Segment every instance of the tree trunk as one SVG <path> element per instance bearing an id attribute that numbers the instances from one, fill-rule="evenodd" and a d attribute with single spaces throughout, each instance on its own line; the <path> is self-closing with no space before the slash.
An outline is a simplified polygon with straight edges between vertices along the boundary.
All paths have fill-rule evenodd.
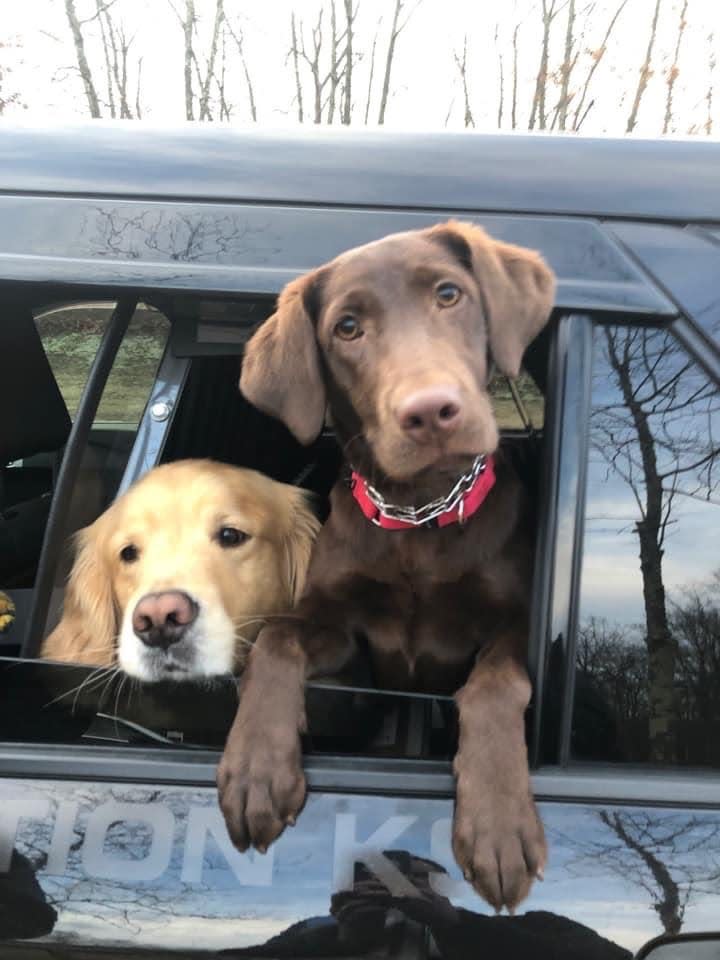
<path id="1" fill-rule="evenodd" d="M 511 117 L 511 129 L 516 129 L 517 123 L 517 96 L 518 74 L 518 50 L 517 39 L 520 25 L 519 23 L 514 26 L 512 43 L 513 49 L 513 69 L 512 92 Z"/>
<path id="2" fill-rule="evenodd" d="M 593 61 L 586 77 L 581 96 L 578 100 L 573 119 L 572 128 L 574 131 L 578 131 L 588 111 L 583 111 L 586 99 L 593 76 L 595 72 L 606 52 L 608 43 L 615 26 L 628 1 L 629 0 L 623 0 L 617 9 L 610 22 L 601 45 L 593 54 Z"/>
<path id="3" fill-rule="evenodd" d="M 543 37 L 540 64 L 538 70 L 528 129 L 533 130 L 537 122 L 539 129 L 544 130 L 547 126 L 546 103 L 546 96 L 549 62 L 549 44 L 551 27 L 554 14 L 554 1 L 548 8 L 546 0 L 543 0 L 543 11 L 542 15 L 543 25 Z"/>
<path id="4" fill-rule="evenodd" d="M 495 39 L 496 49 L 498 50 L 499 72 L 499 96 L 497 122 L 498 129 L 502 129 L 502 125 L 504 108 L 504 73 L 503 58 L 501 48 L 498 42 L 499 29 L 496 23 Z"/>
<path id="5" fill-rule="evenodd" d="M 378 36 L 377 31 L 374 36 L 371 52 L 370 69 L 369 75 L 368 90 L 364 118 L 364 123 L 367 127 L 370 109 L 375 66 L 376 50 Z"/>
<path id="6" fill-rule="evenodd" d="M 573 55 L 575 11 L 575 0 L 570 0 L 568 8 L 568 14 L 563 63 L 561 67 L 561 87 L 558 111 L 558 126 L 560 130 L 566 130 L 568 110 L 571 97 L 569 91 L 570 77 L 574 66 Z"/>
<path id="7" fill-rule="evenodd" d="M 647 413 L 637 400 L 630 373 L 628 359 L 619 355 L 613 333 L 607 327 L 605 331 L 610 361 L 617 376 L 624 403 L 630 413 L 636 433 L 642 462 L 645 499 L 642 519 L 636 524 L 640 547 L 640 558 L 648 649 L 649 745 L 650 761 L 672 764 L 677 759 L 676 726 L 676 710 L 674 684 L 677 649 L 669 624 L 663 578 L 663 488 L 657 462 L 654 438 Z"/>
<path id="8" fill-rule="evenodd" d="M 199 120 L 211 119 L 209 106 L 210 90 L 215 73 L 215 67 L 217 55 L 220 30 L 224 17 L 224 0 L 216 0 L 216 7 L 212 35 L 211 46 L 204 81 L 202 85 L 199 109 Z"/>
<path id="9" fill-rule="evenodd" d="M 292 53 L 296 88 L 296 94 L 298 109 L 298 119 L 301 124 L 304 120 L 303 107 L 302 87 L 299 70 L 299 51 L 295 15 L 294 10 L 291 14 Z"/>
<path id="10" fill-rule="evenodd" d="M 344 100 L 342 118 L 343 125 L 350 125 L 351 121 L 352 99 L 353 46 L 353 27 L 354 15 L 352 7 L 353 0 L 344 0 L 346 24 L 346 60 L 344 73 L 345 77 Z"/>
<path id="11" fill-rule="evenodd" d="M 626 132 L 631 133 L 636 126 L 638 113 L 641 101 L 652 73 L 651 66 L 653 50 L 656 38 L 657 30 L 657 24 L 660 10 L 661 0 L 656 0 L 656 4 L 649 37 L 645 60 L 641 68 L 637 87 L 630 115 L 627 124 Z"/>
<path id="12" fill-rule="evenodd" d="M 686 17 L 688 5 L 688 0 L 684 0 L 680 15 L 674 53 L 673 61 L 668 72 L 667 81 L 667 91 L 663 131 L 663 135 L 669 132 L 672 120 L 674 85 L 679 72 L 678 62 L 681 44 L 686 25 Z"/>
<path id="13" fill-rule="evenodd" d="M 194 120 L 192 72 L 193 60 L 193 37 L 195 18 L 194 0 L 186 0 L 186 16 L 183 22 L 184 42 L 184 83 L 186 120 Z"/>
<path id="14" fill-rule="evenodd" d="M 403 0 L 395 0 L 395 4 L 384 74 L 382 90 L 378 121 L 379 125 L 384 124 L 385 116 L 389 94 L 391 74 L 397 39 L 399 32 L 398 26 L 399 18 L 403 5 Z"/>
<path id="15" fill-rule="evenodd" d="M 684 909 L 680 897 L 680 890 L 667 867 L 654 853 L 629 833 L 625 826 L 622 813 L 611 813 L 603 810 L 600 814 L 600 819 L 628 848 L 639 857 L 651 875 L 658 891 L 659 896 L 654 897 L 653 909 L 657 912 L 665 934 L 677 935 L 682 929 Z"/>
<path id="16" fill-rule="evenodd" d="M 84 86 L 91 118 L 101 118 L 101 111 L 91 71 L 85 52 L 84 40 L 80 24 L 75 9 L 74 0 L 65 0 L 65 10 L 73 37 L 79 70 Z"/>
<path id="17" fill-rule="evenodd" d="M 714 48 L 714 34 L 710 33 L 708 40 L 710 53 L 709 54 L 709 73 L 708 88 L 705 97 L 707 110 L 706 115 L 706 121 L 704 127 L 707 136 L 711 136 L 713 129 L 713 94 L 714 74 L 716 63 Z"/>

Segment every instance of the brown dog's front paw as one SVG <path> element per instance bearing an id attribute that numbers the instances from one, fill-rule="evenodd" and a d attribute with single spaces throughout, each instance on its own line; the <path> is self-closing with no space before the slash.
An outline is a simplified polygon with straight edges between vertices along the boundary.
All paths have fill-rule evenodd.
<path id="1" fill-rule="evenodd" d="M 252 846 L 264 853 L 270 844 L 279 837 L 287 825 L 293 824 L 305 801 L 306 785 L 301 763 L 301 751 L 300 738 L 296 732 L 290 730 L 283 734 L 268 736 L 267 731 L 259 731 L 257 736 L 234 735 L 229 742 L 218 768 L 217 779 L 220 806 L 233 844 L 242 852 Z"/>
<path id="2" fill-rule="evenodd" d="M 499 912 L 504 906 L 511 912 L 527 897 L 535 877 L 542 879 L 547 853 L 543 827 L 531 796 L 527 791 L 507 794 L 499 791 L 494 795 L 488 792 L 487 785 L 459 777 L 452 838 L 455 857 L 466 879 L 482 897 Z"/>

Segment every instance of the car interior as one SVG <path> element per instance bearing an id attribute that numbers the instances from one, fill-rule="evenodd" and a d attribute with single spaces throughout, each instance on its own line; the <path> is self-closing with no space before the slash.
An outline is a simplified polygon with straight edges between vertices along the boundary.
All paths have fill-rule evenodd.
<path id="1" fill-rule="evenodd" d="M 19 297 L 0 323 L 0 398 L 3 410 L 14 411 L 0 437 L 0 593 L 14 605 L 11 625 L 0 631 L 0 671 L 13 674 L 0 701 L 0 722 L 9 739 L 17 741 L 104 743 L 216 749 L 222 747 L 237 705 L 236 683 L 228 676 L 205 684 L 122 684 L 118 674 L 104 675 L 83 666 L 52 664 L 21 656 L 34 597 L 34 586 L 60 461 L 72 435 L 72 415 L 80 397 L 69 398 L 73 352 L 83 334 L 83 323 L 74 322 L 75 340 L 49 342 L 42 334 L 53 317 L 68 323 L 68 303 L 82 311 L 83 295 L 38 299 L 34 290 L 25 300 Z M 148 297 L 138 312 L 161 328 L 156 357 L 144 357 L 149 372 L 136 401 L 140 415 L 113 421 L 96 416 L 83 456 L 75 488 L 64 516 L 64 545 L 46 628 L 51 630 L 59 615 L 63 584 L 70 568 L 72 534 L 95 519 L 116 497 L 146 412 L 171 323 L 168 349 L 187 362 L 178 400 L 163 437 L 161 463 L 189 457 L 206 457 L 249 468 L 314 492 L 321 520 L 327 513 L 327 498 L 342 462 L 330 428 L 309 447 L 302 447 L 281 423 L 256 411 L 239 393 L 238 382 L 243 343 L 254 326 L 272 311 L 272 298 L 248 298 L 232 305 L 191 298 Z M 436 759 L 451 758 L 456 733 L 454 703 L 448 698 L 314 685 L 308 695 L 309 732 L 304 746 L 310 752 Z M 533 497 L 540 495 L 545 379 L 551 335 L 550 329 L 538 338 L 526 355 L 525 370 L 515 386 L 497 377 L 491 390 L 504 444 L 517 455 Z M 83 322 L 99 338 L 112 313 L 113 299 L 102 300 L 94 293 Z M 211 688 L 213 709 L 206 709 Z M 125 340 L 132 339 L 132 322 Z"/>

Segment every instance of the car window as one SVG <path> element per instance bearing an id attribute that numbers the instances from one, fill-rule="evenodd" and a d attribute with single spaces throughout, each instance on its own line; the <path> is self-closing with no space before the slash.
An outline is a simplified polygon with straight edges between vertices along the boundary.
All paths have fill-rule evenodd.
<path id="1" fill-rule="evenodd" d="M 521 430 L 531 428 L 537 430 L 543 427 L 544 419 L 544 396 L 529 373 L 523 370 L 518 378 L 513 382 L 501 374 L 495 374 L 490 382 L 489 390 L 496 419 L 501 430 Z"/>
<path id="2" fill-rule="evenodd" d="M 573 743 L 577 758 L 619 761 L 720 766 L 720 554 L 717 547 L 720 528 L 720 394 L 717 387 L 693 361 L 669 331 L 631 326 L 598 326 L 595 332 L 584 548 L 580 602 Z"/>
<path id="3" fill-rule="evenodd" d="M 27 396 L 24 401 L 24 416 L 15 421 L 17 429 L 10 459 L 0 462 L 0 653 L 16 653 L 29 617 L 34 595 L 33 590 L 49 512 L 65 445 L 95 356 L 115 305 L 113 301 L 88 302 L 80 300 L 59 305 L 25 304 L 13 309 L 13 323 L 25 325 L 16 356 L 6 360 L 28 371 Z M 67 549 L 55 575 L 56 589 L 52 606 L 56 617 L 70 563 L 70 538 L 79 528 L 93 521 L 114 498 L 131 452 L 140 418 L 149 396 L 168 335 L 169 323 L 161 313 L 144 305 L 137 306 L 108 378 L 82 459 L 80 470 L 65 520 Z M 42 421 L 51 416 L 59 422 L 65 417 L 67 428 L 50 436 Z M 34 404 L 28 398 L 42 398 Z"/>
<path id="4" fill-rule="evenodd" d="M 96 302 L 71 304 L 36 311 L 35 319 L 46 353 L 69 413 L 74 418 L 94 358 L 114 307 L 113 303 Z M 139 303 L 116 358 L 96 415 L 95 421 L 137 426 L 167 338 L 167 322 L 158 311 L 144 304 Z"/>

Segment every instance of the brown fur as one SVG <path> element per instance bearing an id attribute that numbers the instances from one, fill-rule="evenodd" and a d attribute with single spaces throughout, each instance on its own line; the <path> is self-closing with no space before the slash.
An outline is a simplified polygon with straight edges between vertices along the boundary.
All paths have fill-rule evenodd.
<path id="1" fill-rule="evenodd" d="M 301 490 L 274 481 L 254 471 L 202 460 L 186 460 L 164 465 L 149 472 L 88 527 L 77 534 L 77 552 L 65 595 L 62 621 L 44 642 L 41 655 L 50 659 L 109 666 L 116 661 L 118 634 L 129 606 L 141 595 L 160 590 L 183 588 L 201 603 L 218 606 L 236 627 L 235 667 L 239 668 L 266 615 L 289 611 L 303 588 L 313 542 L 319 526 Z M 236 549 L 223 549 L 213 538 L 219 525 L 234 524 L 251 536 L 247 543 Z M 131 541 L 141 550 L 137 562 L 123 566 L 119 552 Z"/>
<path id="2" fill-rule="evenodd" d="M 309 678 L 343 675 L 366 647 L 375 681 L 382 687 L 457 693 L 461 733 L 455 764 L 457 794 L 453 835 L 454 852 L 467 878 L 495 907 L 514 907 L 526 895 L 546 856 L 543 831 L 531 797 L 524 733 L 524 715 L 531 691 L 525 668 L 533 526 L 529 502 L 509 458 L 497 452 L 497 482 L 480 511 L 465 524 L 436 529 L 390 531 L 370 525 L 342 481 L 333 489 L 330 516 L 316 543 L 298 620 L 274 622 L 263 629 L 248 662 L 239 709 L 218 774 L 222 808 L 236 846 L 265 848 L 299 812 L 305 792 L 298 734 L 304 723 L 302 684 Z M 476 226 L 452 222 L 423 231 L 396 235 L 352 251 L 287 287 L 280 299 L 277 312 L 248 343 L 240 388 L 257 406 L 282 418 L 304 443 L 320 431 L 326 402 L 346 456 L 392 503 L 421 504 L 448 491 L 476 454 L 496 452 L 499 437 L 487 391 L 490 358 L 508 376 L 518 374 L 524 349 L 549 319 L 555 281 L 538 254 L 492 240 Z M 419 390 L 451 387 L 462 407 L 456 430 L 420 443 L 404 429 L 398 411 Z M 337 322 L 349 315 L 362 325 L 362 336 L 348 341 L 338 334 Z M 449 281 L 461 290 L 458 301 L 449 306 L 441 304 L 437 290 Z"/>

